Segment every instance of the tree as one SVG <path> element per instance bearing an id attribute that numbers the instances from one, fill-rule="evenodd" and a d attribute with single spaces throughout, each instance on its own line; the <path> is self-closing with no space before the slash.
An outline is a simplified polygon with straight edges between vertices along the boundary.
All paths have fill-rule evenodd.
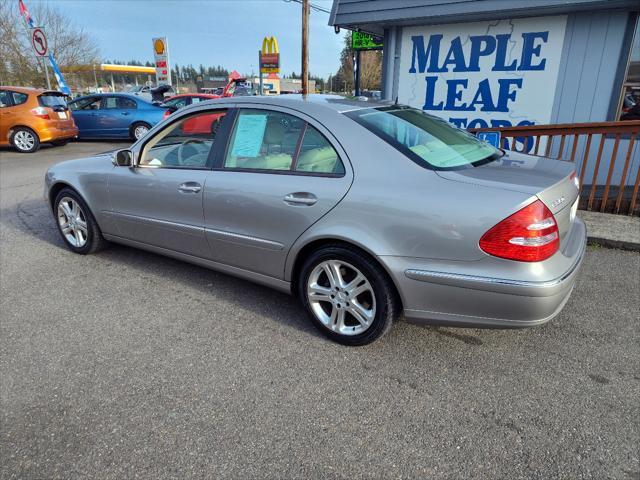
<path id="1" fill-rule="evenodd" d="M 30 86 L 45 86 L 45 78 L 41 61 L 34 56 L 29 36 L 25 28 L 25 23 L 19 11 L 17 2 L 0 1 L 0 70 L 0 84 L 10 84 Z M 95 41 L 81 28 L 70 22 L 67 17 L 56 8 L 45 3 L 37 3 L 30 12 L 37 25 L 44 26 L 50 50 L 61 68 L 76 65 L 84 65 L 96 63 L 98 58 L 98 51 Z M 53 85 L 55 87 L 55 81 L 52 75 Z"/>
<path id="2" fill-rule="evenodd" d="M 354 90 L 354 65 L 353 58 L 354 52 L 351 47 L 351 35 L 349 31 L 344 38 L 344 46 L 340 56 L 340 67 L 332 79 L 332 87 L 334 91 L 345 91 L 349 92 Z M 380 51 L 361 51 L 360 56 L 361 68 L 360 73 L 361 89 L 366 90 L 379 90 L 381 83 L 382 55 Z"/>

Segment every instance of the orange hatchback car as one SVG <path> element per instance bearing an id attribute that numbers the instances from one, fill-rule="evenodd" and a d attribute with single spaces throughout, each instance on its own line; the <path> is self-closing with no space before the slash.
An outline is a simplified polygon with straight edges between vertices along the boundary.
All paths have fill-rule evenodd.
<path id="1" fill-rule="evenodd" d="M 63 145 L 78 135 L 78 130 L 67 106 L 66 97 L 62 92 L 20 87 L 2 87 L 0 89 L 0 145 L 10 145 L 20 152 L 29 153 L 38 150 L 41 143 L 49 142 L 55 145 Z"/>

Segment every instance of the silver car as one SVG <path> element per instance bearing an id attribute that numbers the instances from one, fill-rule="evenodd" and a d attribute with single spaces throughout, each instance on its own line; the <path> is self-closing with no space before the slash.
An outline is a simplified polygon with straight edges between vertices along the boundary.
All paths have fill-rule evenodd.
<path id="1" fill-rule="evenodd" d="M 557 315 L 569 297 L 585 251 L 586 229 L 576 214 L 579 186 L 572 163 L 498 150 L 438 118 L 406 106 L 349 100 L 335 96 L 236 97 L 200 103 L 177 112 L 128 149 L 55 165 L 46 174 L 45 195 L 65 244 L 79 254 L 95 253 L 110 241 L 145 249 L 254 281 L 299 297 L 315 325 L 329 338 L 347 345 L 364 345 L 382 336 L 400 315 L 413 322 L 470 327 L 522 327 L 542 324 Z"/>

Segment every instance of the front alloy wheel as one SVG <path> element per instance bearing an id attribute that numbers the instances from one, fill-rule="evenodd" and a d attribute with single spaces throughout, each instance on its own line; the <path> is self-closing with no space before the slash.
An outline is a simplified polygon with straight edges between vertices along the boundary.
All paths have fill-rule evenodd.
<path id="1" fill-rule="evenodd" d="M 57 214 L 58 222 L 62 234 L 68 243 L 74 247 L 81 248 L 86 245 L 88 238 L 87 222 L 85 214 L 79 204 L 73 199 L 69 197 L 63 197 L 58 204 Z"/>
<path id="2" fill-rule="evenodd" d="M 89 208 L 77 192 L 69 188 L 64 188 L 57 195 L 53 205 L 53 211 L 56 221 L 56 225 L 67 247 L 75 253 L 86 254 L 97 252 L 106 246 L 107 242 L 103 237 L 99 227 Z"/>

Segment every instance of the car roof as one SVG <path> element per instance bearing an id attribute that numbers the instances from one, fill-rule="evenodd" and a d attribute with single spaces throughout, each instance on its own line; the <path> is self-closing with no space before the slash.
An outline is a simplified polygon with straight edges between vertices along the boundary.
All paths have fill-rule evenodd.
<path id="1" fill-rule="evenodd" d="M 151 103 L 143 97 L 136 95 L 128 93 L 120 92 L 115 92 L 113 93 L 90 93 L 74 99 L 77 100 L 81 98 L 92 97 L 97 97 L 112 96 L 128 98 L 141 101 L 147 103 Z"/>
<path id="2" fill-rule="evenodd" d="M 385 106 L 389 106 L 392 102 L 384 101 L 368 101 L 357 99 L 350 99 L 339 95 L 317 94 L 304 95 L 294 94 L 286 94 L 288 95 L 258 96 L 250 96 L 230 97 L 212 100 L 211 103 L 235 103 L 278 106 L 288 107 L 303 110 L 309 109 L 315 107 L 322 107 L 340 113 L 344 113 L 350 111 L 380 107 Z M 210 101 L 198 103 L 202 105 Z"/>

